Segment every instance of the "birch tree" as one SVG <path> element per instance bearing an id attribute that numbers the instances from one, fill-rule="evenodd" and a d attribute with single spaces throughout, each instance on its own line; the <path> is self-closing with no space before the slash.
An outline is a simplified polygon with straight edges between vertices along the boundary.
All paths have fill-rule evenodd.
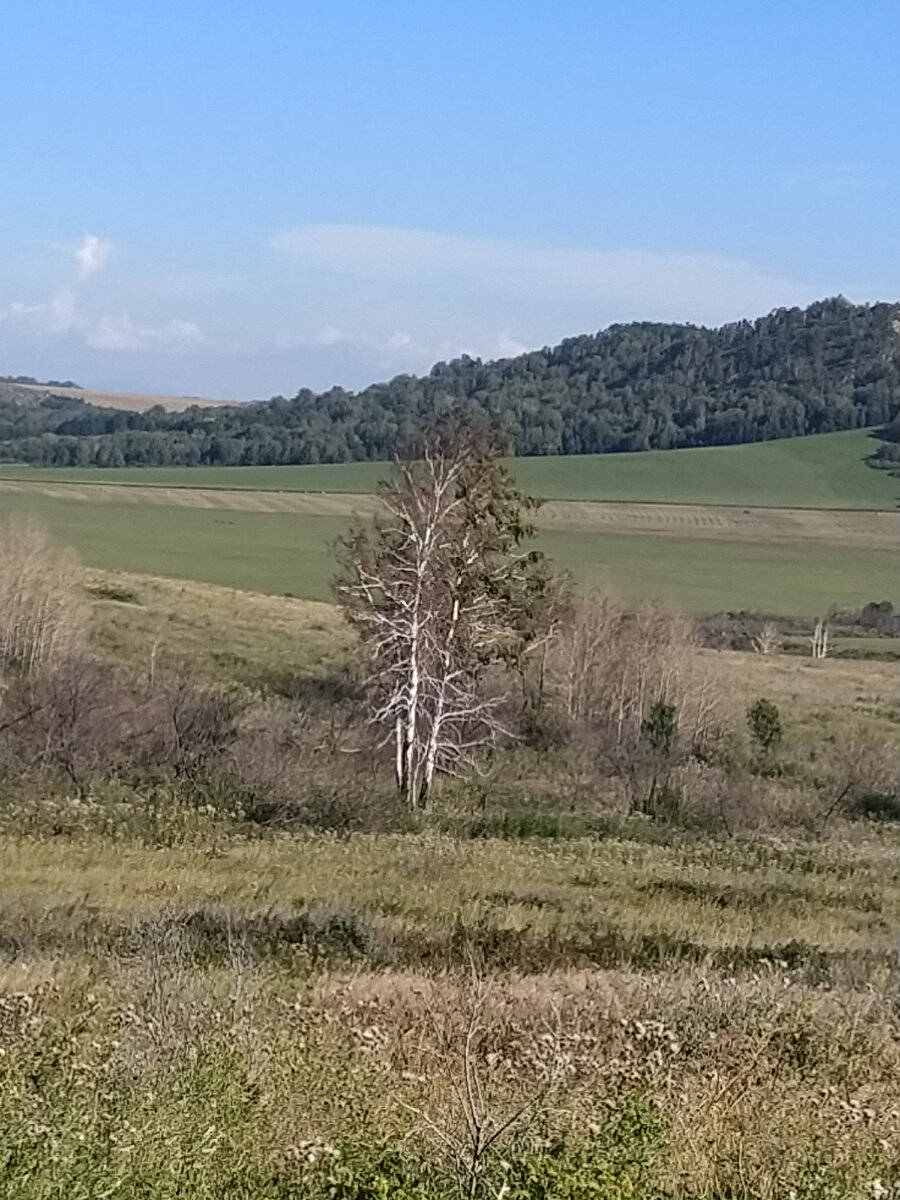
<path id="1" fill-rule="evenodd" d="M 431 435 L 416 455 L 396 462 L 390 477 L 379 489 L 380 511 L 371 523 L 354 527 L 338 544 L 340 569 L 334 586 L 349 623 L 359 632 L 369 665 L 370 722 L 384 731 L 384 743 L 392 743 L 397 787 L 412 809 L 427 806 L 437 772 L 460 774 L 473 765 L 480 751 L 505 733 L 500 711 L 504 696 L 483 687 L 485 674 L 496 664 L 515 661 L 546 632 L 551 577 L 541 554 L 524 546 L 534 532 L 528 518 L 536 503 L 518 492 L 485 431 L 454 426 Z"/>

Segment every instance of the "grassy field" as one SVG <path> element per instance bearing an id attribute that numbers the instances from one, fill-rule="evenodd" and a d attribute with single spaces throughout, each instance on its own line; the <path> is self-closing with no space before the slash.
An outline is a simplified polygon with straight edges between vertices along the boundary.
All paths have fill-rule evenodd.
<path id="1" fill-rule="evenodd" d="M 900 500 L 900 480 L 866 466 L 865 459 L 877 444 L 864 430 L 741 446 L 598 456 L 549 457 L 513 460 L 513 468 L 521 487 L 537 497 L 552 499 L 833 509 L 894 510 Z M 333 465 L 270 467 L 99 469 L 34 469 L 12 464 L 0 466 L 0 477 L 63 482 L 133 483 L 151 486 L 370 493 L 384 473 L 384 463 L 354 463 Z"/>
<path id="2" fill-rule="evenodd" d="M 897 746 L 896 668 L 888 664 L 805 660 L 705 651 L 698 656 L 714 675 L 719 715 L 738 734 L 746 704 L 763 694 L 781 705 L 785 726 L 778 771 L 733 777 L 733 799 L 748 815 L 734 835 L 686 821 L 627 816 L 604 781 L 575 814 L 562 752 L 511 746 L 468 794 L 457 780 L 438 791 L 434 812 L 392 833 L 255 821 L 201 775 L 98 778 L 76 789 L 69 780 L 20 781 L 0 797 L 0 1200 L 589 1200 L 888 1200 L 900 1186 L 900 971 L 900 823 L 840 815 L 816 821 L 831 792 L 815 790 L 832 739 L 854 731 Z M 193 686 L 215 681 L 257 706 L 252 738 L 304 710 L 298 683 L 335 679 L 353 653 L 351 638 L 331 605 L 160 578 L 89 572 L 91 643 L 145 677 L 153 660 L 159 685 L 183 661 Z M 343 717 L 310 711 L 285 744 L 299 790 L 325 774 L 358 805 L 382 793 L 371 762 L 326 742 Z M 473 1164 L 471 1096 L 497 1140 Z M 767 797 L 783 810 L 778 826 L 754 825 L 753 804 Z"/>
<path id="3" fill-rule="evenodd" d="M 93 571 L 88 574 L 93 643 L 105 653 L 138 668 L 147 665 L 155 646 L 161 666 L 189 661 L 198 677 L 218 683 L 234 680 L 254 686 L 289 683 L 292 677 L 323 674 L 342 666 L 352 657 L 353 638 L 335 605 L 314 601 L 242 591 L 215 585 L 147 576 Z M 884 735 L 892 733 L 899 715 L 895 663 L 777 656 L 769 659 L 752 653 L 705 651 L 703 655 L 739 708 L 741 699 L 766 694 L 790 712 L 797 730 L 820 734 L 847 717 L 871 723 Z"/>
<path id="4" fill-rule="evenodd" d="M 8 833 L 0 839 L 0 1014 L 4 1035 L 0 1074 L 0 1195 L 6 1200 L 109 1196 L 125 1200 L 316 1200 L 334 1197 L 492 1198 L 511 1180 L 521 1198 L 601 1196 L 615 1200 L 851 1200 L 891 1194 L 900 1174 L 900 1066 L 894 943 L 899 910 L 897 837 L 847 835 L 822 844 L 605 841 L 465 841 L 433 835 L 244 839 L 210 822 L 174 847 L 75 835 L 63 843 Z M 475 1078 L 493 1129 L 523 1109 L 484 1160 L 473 1190 L 456 1172 L 467 1137 L 464 1080 Z"/>
<path id="5" fill-rule="evenodd" d="M 632 531 L 613 532 L 574 526 L 542 530 L 538 544 L 582 585 L 607 588 L 629 600 L 658 598 L 693 611 L 754 608 L 788 614 L 817 615 L 833 604 L 851 607 L 898 595 L 895 551 L 891 548 L 799 537 L 768 538 L 764 527 L 754 536 L 703 536 L 699 529 L 690 534 Z M 4 514 L 30 514 L 48 527 L 59 539 L 75 547 L 88 565 L 104 569 L 173 576 L 272 594 L 288 593 L 313 600 L 329 600 L 333 561 L 329 546 L 347 526 L 347 517 L 317 513 L 259 512 L 224 507 L 198 508 L 165 504 L 111 503 L 103 499 L 67 499 L 30 490 L 3 493 Z"/>
<path id="6" fill-rule="evenodd" d="M 628 600 L 661 599 L 693 612 L 749 608 L 808 617 L 834 606 L 857 607 L 870 600 L 898 599 L 895 551 L 900 531 L 896 479 L 865 466 L 863 458 L 871 443 L 864 432 L 854 432 L 748 446 L 613 456 L 519 460 L 513 465 L 524 488 L 550 498 L 538 515 L 541 547 L 582 585 L 607 588 Z M 0 469 L 0 489 L 5 513 L 30 513 L 78 550 L 91 567 L 182 577 L 270 594 L 288 593 L 315 600 L 329 599 L 333 560 L 329 548 L 354 512 L 371 513 L 373 488 L 384 469 L 382 463 L 337 466 L 115 470 L 40 470 L 8 465 Z"/>

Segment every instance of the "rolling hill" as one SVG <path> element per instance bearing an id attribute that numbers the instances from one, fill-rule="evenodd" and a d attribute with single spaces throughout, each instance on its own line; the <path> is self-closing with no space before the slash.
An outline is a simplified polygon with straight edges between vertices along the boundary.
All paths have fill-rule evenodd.
<path id="1" fill-rule="evenodd" d="M 103 391 L 56 383 L 24 383 L 16 380 L 0 379 L 0 404 L 4 403 L 36 407 L 54 400 L 67 400 L 80 407 L 85 405 L 125 412 L 142 413 L 158 406 L 168 412 L 182 412 L 194 406 L 206 407 L 220 407 L 230 402 L 193 397 L 179 397 Z"/>
<path id="2" fill-rule="evenodd" d="M 639 322 L 567 339 L 557 346 L 491 363 L 466 357 L 435 365 L 426 377 L 400 376 L 353 393 L 337 387 L 319 395 L 303 388 L 292 398 L 242 405 L 124 413 L 93 406 L 74 396 L 52 397 L 28 408 L 0 402 L 0 458 L 49 466 L 239 466 L 380 461 L 412 445 L 443 413 L 486 423 L 509 450 L 522 457 L 598 454 L 744 444 L 885 425 L 900 408 L 900 306 L 894 304 L 854 305 L 839 296 L 801 309 L 778 310 L 756 320 L 712 328 Z"/>

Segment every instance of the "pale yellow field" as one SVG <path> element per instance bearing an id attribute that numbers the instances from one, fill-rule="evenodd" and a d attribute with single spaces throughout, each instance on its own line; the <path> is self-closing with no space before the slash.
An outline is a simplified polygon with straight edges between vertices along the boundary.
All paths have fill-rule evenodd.
<path id="1" fill-rule="evenodd" d="M 70 396 L 81 399 L 92 405 L 136 412 L 142 412 L 158 405 L 169 411 L 182 411 L 194 405 L 205 407 L 224 405 L 232 402 L 194 397 L 153 396 L 129 393 L 104 392 L 87 389 L 39 385 L 15 384 L 17 388 L 39 394 L 50 394 L 60 396 Z"/>

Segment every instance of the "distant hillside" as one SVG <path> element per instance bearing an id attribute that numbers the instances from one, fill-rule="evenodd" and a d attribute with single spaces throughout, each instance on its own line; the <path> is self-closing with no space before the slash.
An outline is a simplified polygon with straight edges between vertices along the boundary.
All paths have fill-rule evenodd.
<path id="1" fill-rule="evenodd" d="M 160 407 L 169 412 L 181 412 L 193 406 L 208 407 L 224 405 L 229 402 L 192 397 L 157 396 L 129 393 L 109 392 L 86 389 L 70 381 L 63 383 L 55 381 L 42 382 L 23 377 L 0 377 L 0 405 L 11 402 L 23 405 L 39 405 L 51 398 L 72 400 L 78 403 L 120 411 L 143 412 L 155 407 Z"/>
<path id="2" fill-rule="evenodd" d="M 565 340 L 557 347 L 489 363 L 467 357 L 436 365 L 426 377 L 401 376 L 353 394 L 338 387 L 320 395 L 303 389 L 292 400 L 279 397 L 265 403 L 172 413 L 156 409 L 127 417 L 86 407 L 79 413 L 47 411 L 26 420 L 0 403 L 0 458 L 53 466 L 232 465 L 324 463 L 386 459 L 412 440 L 442 412 L 455 411 L 487 420 L 514 454 L 522 456 L 604 453 L 748 443 L 888 424 L 900 409 L 900 304 L 855 305 L 839 297 L 801 309 L 779 309 L 765 317 L 710 329 L 686 325 L 635 323 Z"/>

